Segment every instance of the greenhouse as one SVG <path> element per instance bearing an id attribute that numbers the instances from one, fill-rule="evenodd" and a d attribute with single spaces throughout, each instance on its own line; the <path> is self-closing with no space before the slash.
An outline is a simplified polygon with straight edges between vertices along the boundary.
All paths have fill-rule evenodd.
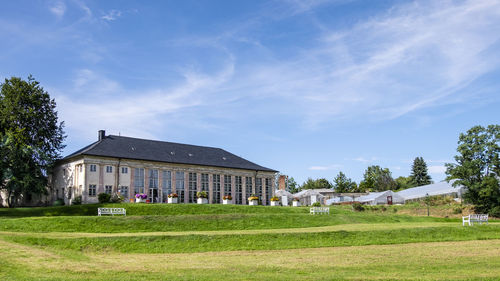
<path id="1" fill-rule="evenodd" d="M 307 190 L 303 190 L 299 192 L 294 194 L 294 197 L 299 198 L 300 204 L 303 205 L 310 205 L 316 202 L 318 202 L 323 203 L 325 196 L 321 194 L 317 191 L 313 189 L 309 189 Z"/>
<path id="2" fill-rule="evenodd" d="M 364 196 L 359 197 L 355 201 L 365 204 L 373 205 L 388 204 L 390 205 L 395 204 L 404 204 L 404 198 L 399 195 L 391 190 L 386 190 L 388 191 L 378 192 L 374 192 Z"/>
<path id="3" fill-rule="evenodd" d="M 454 198 L 461 198 L 464 191 L 464 189 L 462 186 L 454 187 L 453 184 L 456 180 L 451 180 L 450 182 L 442 181 L 438 183 L 416 187 L 407 189 L 397 192 L 398 195 L 404 198 L 405 201 L 414 200 L 419 200 L 424 198 L 427 196 L 450 196 Z"/>

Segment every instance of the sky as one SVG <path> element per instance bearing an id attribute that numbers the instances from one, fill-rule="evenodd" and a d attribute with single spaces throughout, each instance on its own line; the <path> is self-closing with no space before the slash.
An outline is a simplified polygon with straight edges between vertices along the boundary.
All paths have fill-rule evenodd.
<path id="1" fill-rule="evenodd" d="M 444 164 L 453 162 L 459 134 L 476 125 L 498 124 L 500 115 L 500 1 L 485 0 L 461 1 L 371 1 L 327 0 L 231 1 L 139 1 L 21 0 L 3 2 L 0 12 L 0 79 L 32 75 L 56 101 L 59 119 L 64 121 L 67 145 L 62 154 L 67 155 L 97 140 L 97 131 L 101 129 L 110 134 L 222 148 L 260 165 L 277 170 L 301 183 L 310 178 L 325 178 L 331 181 L 341 171 L 358 183 L 369 165 L 379 165 L 390 169 L 394 178 L 409 175 L 414 157 L 423 157 L 435 182 L 446 178 Z"/>

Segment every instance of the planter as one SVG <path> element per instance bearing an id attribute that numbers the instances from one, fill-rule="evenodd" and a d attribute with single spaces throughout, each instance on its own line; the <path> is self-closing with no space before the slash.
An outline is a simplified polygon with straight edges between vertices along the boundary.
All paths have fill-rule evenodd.
<path id="1" fill-rule="evenodd" d="M 135 201 L 135 203 L 145 203 L 146 201 L 146 199 L 138 198 L 136 198 Z"/>
<path id="2" fill-rule="evenodd" d="M 228 205 L 232 204 L 231 200 L 225 199 L 224 198 L 223 203 L 224 205 Z"/>
<path id="3" fill-rule="evenodd" d="M 197 204 L 208 204 L 208 199 L 206 198 L 197 198 Z"/>
<path id="4" fill-rule="evenodd" d="M 279 201 L 270 201 L 270 205 L 273 206 L 279 206 L 279 204 L 280 206 Z"/>
<path id="5" fill-rule="evenodd" d="M 299 207 L 300 205 L 300 201 L 293 201 L 293 205 L 292 203 L 293 207 Z"/>
<path id="6" fill-rule="evenodd" d="M 257 206 L 258 204 L 258 200 L 250 200 L 249 203 L 249 205 L 253 206 Z"/>
<path id="7" fill-rule="evenodd" d="M 176 197 L 169 197 L 168 199 L 168 203 L 170 204 L 174 204 L 178 203 L 178 198 Z"/>

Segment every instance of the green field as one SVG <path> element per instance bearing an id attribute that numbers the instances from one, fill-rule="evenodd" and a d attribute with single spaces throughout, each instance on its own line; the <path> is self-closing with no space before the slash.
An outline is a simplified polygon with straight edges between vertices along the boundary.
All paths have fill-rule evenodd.
<path id="1" fill-rule="evenodd" d="M 0 280 L 210 280 L 217 279 L 246 280 L 388 280 L 500 280 L 500 223 L 492 220 L 489 225 L 462 227 L 460 219 L 402 215 L 393 210 L 356 212 L 345 206 L 332 207 L 330 215 L 310 215 L 307 208 L 179 204 L 175 205 L 129 204 L 107 205 L 127 208 L 127 216 L 99 217 L 95 216 L 98 205 L 38 208 L 0 209 Z"/>

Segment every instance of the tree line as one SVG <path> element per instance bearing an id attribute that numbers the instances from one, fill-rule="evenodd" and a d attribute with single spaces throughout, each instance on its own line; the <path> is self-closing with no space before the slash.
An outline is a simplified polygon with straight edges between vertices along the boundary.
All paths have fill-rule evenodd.
<path id="1" fill-rule="evenodd" d="M 433 183 L 431 177 L 428 173 L 427 165 L 422 157 L 416 157 L 413 162 L 411 173 L 408 177 L 400 177 L 393 179 L 391 171 L 387 168 L 383 168 L 378 165 L 374 165 L 367 167 L 364 173 L 362 181 L 358 184 L 341 171 L 337 175 L 331 182 L 324 178 L 314 180 L 309 178 L 301 186 L 297 184 L 293 177 L 288 180 L 288 191 L 294 193 L 307 189 L 332 189 L 336 192 L 341 193 L 372 192 L 376 192 L 388 190 L 400 190 Z"/>

